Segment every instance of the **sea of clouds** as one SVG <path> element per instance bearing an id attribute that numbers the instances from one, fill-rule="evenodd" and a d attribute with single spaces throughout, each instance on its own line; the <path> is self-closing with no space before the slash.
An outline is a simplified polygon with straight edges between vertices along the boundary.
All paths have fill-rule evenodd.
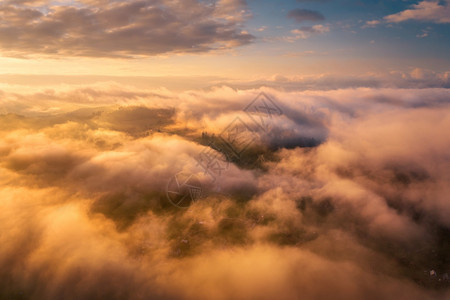
<path id="1" fill-rule="evenodd" d="M 166 89 L 138 89 L 111 83 L 64 88 L 39 91 L 3 91 L 0 105 L 0 298 L 5 299 L 443 299 L 449 298 L 450 248 L 450 91 L 445 88 L 348 88 L 329 90 L 285 91 L 268 88 L 239 89 L 221 86 L 175 93 Z M 243 166 L 234 160 L 210 185 L 205 184 L 205 194 L 187 209 L 174 208 L 167 199 L 167 183 L 178 171 L 204 175 L 195 157 L 209 146 L 201 141 L 202 133 L 220 135 L 236 117 L 251 123 L 243 109 L 262 92 L 272 98 L 283 112 L 273 120 L 272 134 L 258 133 L 264 139 L 254 147 L 262 147 L 268 156 L 256 167 Z"/>

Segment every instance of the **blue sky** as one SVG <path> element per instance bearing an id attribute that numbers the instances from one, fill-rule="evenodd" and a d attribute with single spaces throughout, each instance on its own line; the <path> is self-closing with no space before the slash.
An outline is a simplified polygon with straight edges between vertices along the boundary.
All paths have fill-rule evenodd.
<path id="1" fill-rule="evenodd" d="M 360 1 L 332 0 L 323 2 L 311 1 L 302 2 L 291 0 L 275 1 L 261 0 L 250 0 L 249 5 L 254 17 L 249 22 L 249 27 L 253 29 L 268 26 L 261 34 L 255 33 L 258 37 L 288 35 L 290 31 L 302 26 L 311 26 L 317 24 L 326 24 L 331 29 L 325 34 L 316 35 L 305 39 L 300 39 L 289 45 L 266 45 L 265 48 L 279 49 L 278 54 L 284 50 L 303 52 L 332 52 L 339 57 L 351 56 L 357 58 L 399 60 L 407 65 L 424 64 L 434 68 L 448 68 L 450 47 L 450 24 L 438 24 L 434 22 L 413 20 L 392 24 L 382 24 L 372 27 L 364 27 L 367 21 L 382 19 L 386 16 L 398 13 L 409 8 L 419 1 L 385 1 L 379 0 Z M 324 21 L 316 22 L 306 21 L 300 24 L 286 17 L 289 11 L 300 8 L 319 12 L 325 17 Z"/>

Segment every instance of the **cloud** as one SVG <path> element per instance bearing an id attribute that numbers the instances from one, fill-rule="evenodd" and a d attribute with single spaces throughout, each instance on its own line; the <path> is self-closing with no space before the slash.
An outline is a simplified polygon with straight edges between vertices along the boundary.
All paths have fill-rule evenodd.
<path id="1" fill-rule="evenodd" d="M 450 272 L 448 261 L 449 167 L 449 90 L 445 88 L 351 88 L 291 90 L 260 88 L 234 89 L 222 86 L 176 93 L 168 90 L 150 89 L 103 83 L 92 86 L 55 87 L 53 91 L 28 93 L 4 91 L 0 105 L 6 112 L 0 116 L 0 251 L 0 298 L 53 299 L 282 299 L 357 299 L 369 297 L 387 299 L 448 299 L 450 282 L 443 275 Z M 171 177 L 180 171 L 193 173 L 203 180 L 205 172 L 194 157 L 202 150 L 219 153 L 204 142 L 201 132 L 219 133 L 238 116 L 250 124 L 242 110 L 263 91 L 283 109 L 281 116 L 273 116 L 276 147 L 269 149 L 259 167 L 246 168 L 234 161 L 212 184 L 205 181 L 204 196 L 187 209 L 179 210 L 169 204 L 165 190 Z M 426 80 L 438 75 L 416 68 L 408 75 L 411 80 Z M 305 145 L 305 138 L 315 138 L 320 143 Z M 63 107 L 58 112 L 49 107 Z M 429 276 L 433 269 L 438 276 Z"/>
<path id="2" fill-rule="evenodd" d="M 386 16 L 384 20 L 389 23 L 397 23 L 412 20 L 425 22 L 440 23 L 450 23 L 450 1 L 422 1 L 412 5 L 410 9 L 405 10 L 398 13 Z"/>
<path id="3" fill-rule="evenodd" d="M 6 2 L 0 5 L 0 16 L 4 21 L 0 27 L 0 50 L 4 55 L 20 57 L 34 55 L 59 56 L 120 57 L 149 56 L 167 53 L 199 53 L 217 50 L 224 50 L 250 43 L 254 38 L 243 30 L 243 24 L 248 16 L 245 1 L 216 0 L 212 5 L 194 0 L 184 1 L 168 1 L 162 0 L 150 1 L 134 0 L 125 2 L 109 1 L 81 1 L 76 4 L 65 2 L 58 5 L 48 1 L 36 1 Z"/>
<path id="4" fill-rule="evenodd" d="M 367 21 L 363 27 L 361 28 L 368 28 L 368 27 L 370 28 L 375 27 L 381 23 L 379 20 L 370 20 L 372 21 Z"/>
<path id="5" fill-rule="evenodd" d="M 258 32 L 262 32 L 266 30 L 267 28 L 267 26 L 262 26 L 257 29 Z"/>
<path id="6" fill-rule="evenodd" d="M 422 30 L 422 32 L 417 34 L 416 37 L 419 38 L 424 38 L 428 36 L 429 35 L 429 31 L 427 30 Z"/>
<path id="7" fill-rule="evenodd" d="M 269 87 L 275 89 L 294 91 L 315 90 L 335 90 L 345 88 L 359 88 L 363 87 L 370 88 L 404 88 L 408 89 L 417 88 L 450 88 L 449 71 L 439 72 L 421 68 L 415 68 L 408 71 L 392 71 L 387 74 L 376 73 L 364 75 L 344 76 L 339 76 L 332 74 L 322 74 L 314 76 L 289 76 L 275 75 L 269 78 L 245 82 L 222 81 L 225 85 L 240 89 L 248 89 L 264 87 Z M 417 76 L 417 72 L 418 72 L 427 76 Z M 305 53 L 310 55 L 312 53 Z"/>
<path id="8" fill-rule="evenodd" d="M 310 37 L 315 34 L 321 34 L 326 33 L 330 31 L 330 27 L 327 25 L 323 25 L 319 24 L 321 25 L 308 26 L 304 26 L 298 29 L 295 29 L 290 32 L 295 35 L 294 36 L 293 40 L 302 39 L 306 39 Z"/>
<path id="9" fill-rule="evenodd" d="M 316 22 L 317 21 L 321 21 L 325 20 L 325 17 L 319 12 L 306 9 L 296 9 L 289 11 L 288 16 L 288 17 L 294 19 L 297 23 L 301 23 L 307 21 L 312 21 Z"/>

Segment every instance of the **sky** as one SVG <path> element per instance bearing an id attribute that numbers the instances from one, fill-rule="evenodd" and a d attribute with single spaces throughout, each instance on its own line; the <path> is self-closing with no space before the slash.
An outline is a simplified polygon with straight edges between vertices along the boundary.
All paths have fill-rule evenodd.
<path id="1" fill-rule="evenodd" d="M 17 300 L 135 300 L 272 300 L 371 299 L 450 300 L 450 45 L 450 1 L 251 0 L 1 0 L 0 5 L 0 299 Z"/>
<path id="2" fill-rule="evenodd" d="M 1 1 L 2 24 L 0 38 L 0 74 L 143 76 L 214 76 L 237 79 L 269 78 L 276 75 L 295 76 L 333 74 L 346 75 L 385 74 L 391 72 L 410 72 L 416 68 L 444 73 L 449 69 L 450 38 L 448 13 L 450 4 L 446 1 L 349 1 L 343 0 L 329 1 L 261 0 L 247 1 L 233 0 L 211 1 L 100 1 Z M 161 10 L 168 16 L 160 15 Z"/>

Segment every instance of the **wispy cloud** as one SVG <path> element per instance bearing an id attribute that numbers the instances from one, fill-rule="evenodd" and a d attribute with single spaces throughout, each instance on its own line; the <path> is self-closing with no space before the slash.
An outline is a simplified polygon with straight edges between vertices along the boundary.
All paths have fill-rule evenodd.
<path id="1" fill-rule="evenodd" d="M 412 5 L 410 9 L 405 10 L 398 13 L 386 16 L 384 20 L 390 23 L 397 23 L 412 20 L 427 22 L 440 23 L 450 23 L 450 2 L 447 0 L 442 1 L 422 1 L 416 4 Z"/>
<path id="2" fill-rule="evenodd" d="M 419 32 L 416 36 L 418 38 L 424 38 L 429 36 L 429 34 L 430 30 L 428 29 L 423 29 L 420 34 Z"/>
<path id="3" fill-rule="evenodd" d="M 375 27 L 381 23 L 381 21 L 377 20 L 369 20 L 371 21 L 366 21 L 365 25 L 361 28 L 366 28 L 371 27 L 369 28 Z"/>
<path id="4" fill-rule="evenodd" d="M 362 28 L 371 28 L 376 27 L 381 24 L 392 23 L 399 23 L 409 21 L 415 21 L 435 23 L 442 24 L 446 23 L 450 23 L 450 1 L 446 0 L 441 2 L 432 0 L 426 0 L 420 2 L 416 4 L 411 5 L 411 8 L 397 13 L 386 16 L 379 20 L 372 20 L 366 21 Z M 417 37 L 422 38 L 429 35 L 423 31 L 422 34 L 418 34 Z"/>
<path id="5" fill-rule="evenodd" d="M 304 26 L 298 29 L 295 29 L 290 32 L 294 35 L 293 40 L 300 39 L 306 39 L 310 37 L 315 34 L 321 34 L 326 33 L 330 31 L 330 27 L 329 25 L 325 25 L 319 24 L 320 25 L 308 26 Z"/>

